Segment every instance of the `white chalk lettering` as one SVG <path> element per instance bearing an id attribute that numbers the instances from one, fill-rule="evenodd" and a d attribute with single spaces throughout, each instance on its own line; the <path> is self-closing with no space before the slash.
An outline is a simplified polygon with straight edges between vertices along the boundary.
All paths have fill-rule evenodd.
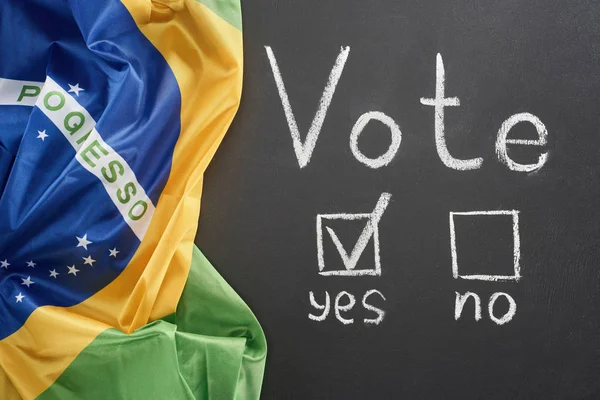
<path id="1" fill-rule="evenodd" d="M 350 325 L 354 323 L 354 318 L 348 318 L 341 313 L 350 312 L 356 304 L 355 296 L 347 291 L 340 291 L 335 298 L 334 311 L 336 319 L 345 325 Z M 374 288 L 365 292 L 362 298 L 362 305 L 366 311 L 370 311 L 376 314 L 376 318 L 364 318 L 363 322 L 367 325 L 371 324 L 378 325 L 382 322 L 385 316 L 385 311 L 367 302 L 371 295 L 377 294 L 385 301 L 386 299 L 382 293 Z M 330 313 L 330 294 L 325 290 L 325 304 L 319 304 L 315 299 L 314 293 L 310 290 L 309 295 L 309 299 L 312 307 L 322 311 L 320 315 L 308 314 L 309 319 L 314 321 L 321 322 L 326 320 Z M 347 297 L 347 303 L 343 304 L 341 298 Z"/>
<path id="2" fill-rule="evenodd" d="M 498 292 L 493 294 L 490 298 L 488 306 L 488 310 L 490 319 L 500 326 L 512 320 L 516 312 L 516 302 L 511 296 L 506 293 Z M 496 317 L 493 312 L 493 308 L 496 301 L 501 295 L 506 298 L 509 304 L 509 310 L 500 318 Z"/>
<path id="3" fill-rule="evenodd" d="M 434 107 L 434 112 L 435 138 L 437 151 L 440 159 L 447 167 L 457 170 L 471 170 L 480 168 L 483 161 L 482 157 L 466 160 L 456 159 L 448 151 L 445 138 L 444 108 L 451 106 L 459 106 L 460 102 L 458 97 L 445 97 L 445 71 L 442 56 L 438 53 L 436 59 L 436 91 L 435 98 L 420 98 L 421 104 Z"/>
<path id="4" fill-rule="evenodd" d="M 311 305 L 315 308 L 319 310 L 323 310 L 323 312 L 320 316 L 316 316 L 310 313 L 309 314 L 309 319 L 316 321 L 324 321 L 327 317 L 329 313 L 330 309 L 330 297 L 327 291 L 325 293 L 325 305 L 321 305 L 316 302 L 314 295 L 311 290 L 309 293 L 309 298 Z"/>
<path id="5" fill-rule="evenodd" d="M 334 93 L 349 54 L 350 47 L 342 47 L 331 71 L 316 112 L 304 143 L 302 142 L 297 124 L 275 56 L 270 46 L 265 46 L 279 94 L 290 131 L 292 137 L 294 149 L 300 168 L 304 167 L 309 163 Z"/>
<path id="6" fill-rule="evenodd" d="M 342 317 L 340 312 L 345 312 L 349 311 L 354 307 L 355 303 L 355 297 L 351 294 L 345 291 L 341 291 L 336 297 L 335 302 L 335 313 L 336 317 L 339 321 L 345 325 L 353 324 L 354 320 L 353 318 L 349 319 Z M 348 303 L 344 305 L 340 305 L 340 301 L 343 296 L 348 297 Z"/>
<path id="7" fill-rule="evenodd" d="M 463 296 L 458 292 L 454 292 L 456 293 L 455 302 L 455 320 L 457 320 L 461 317 L 463 309 L 467 301 L 471 297 L 474 301 L 474 313 L 475 311 L 474 317 L 477 322 L 481 319 L 481 301 L 479 296 L 475 293 L 471 292 L 466 292 Z"/>
<path id="8" fill-rule="evenodd" d="M 400 128 L 392 118 L 381 112 L 375 111 L 371 111 L 360 116 L 352 129 L 350 139 L 350 147 L 353 154 L 358 161 L 371 168 L 376 169 L 387 165 L 392 161 L 400 146 L 402 134 Z M 358 149 L 358 138 L 367 124 L 373 119 L 379 121 L 385 125 L 390 129 L 391 137 L 391 142 L 387 151 L 383 154 L 375 159 L 366 156 Z"/>
<path id="9" fill-rule="evenodd" d="M 498 159 L 512 171 L 525 172 L 531 172 L 541 168 L 545 163 L 547 159 L 548 153 L 544 152 L 539 155 L 538 162 L 534 164 L 521 164 L 514 161 L 509 157 L 507 150 L 507 144 L 534 146 L 543 146 L 547 145 L 547 137 L 548 133 L 546 127 L 539 118 L 532 114 L 528 113 L 520 113 L 511 116 L 504 121 L 498 133 L 495 147 Z M 534 126 L 538 135 L 538 140 L 507 139 L 508 132 L 519 122 L 529 122 Z"/>
<path id="10" fill-rule="evenodd" d="M 383 300 L 386 300 L 382 293 L 377 290 L 373 289 L 368 291 L 363 295 L 362 304 L 365 309 L 369 311 L 375 312 L 377 314 L 377 318 L 371 319 L 365 318 L 364 321 L 365 324 L 372 324 L 379 325 L 382 321 L 385 315 L 384 311 L 369 304 L 367 302 L 368 297 L 375 293 L 379 295 Z"/>

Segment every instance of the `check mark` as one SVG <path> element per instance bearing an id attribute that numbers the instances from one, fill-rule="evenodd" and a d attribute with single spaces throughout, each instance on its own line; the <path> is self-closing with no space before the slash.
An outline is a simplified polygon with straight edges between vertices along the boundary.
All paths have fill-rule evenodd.
<path id="1" fill-rule="evenodd" d="M 354 270 L 359 260 L 369 241 L 373 235 L 381 218 L 389 203 L 391 196 L 389 193 L 382 193 L 372 213 L 368 215 L 368 220 L 350 254 L 345 249 L 335 232 L 329 227 L 326 228 L 336 248 L 339 253 L 345 267 L 349 271 Z M 346 218 L 340 217 L 343 219 L 355 219 L 353 218 Z"/>

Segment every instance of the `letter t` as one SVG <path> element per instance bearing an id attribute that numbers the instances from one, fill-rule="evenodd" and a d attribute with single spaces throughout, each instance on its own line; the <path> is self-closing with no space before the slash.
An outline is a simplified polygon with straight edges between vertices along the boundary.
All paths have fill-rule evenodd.
<path id="1" fill-rule="evenodd" d="M 440 159 L 447 167 L 458 170 L 470 170 L 479 168 L 484 160 L 480 157 L 467 160 L 455 159 L 449 152 L 446 145 L 444 129 L 445 128 L 444 119 L 444 107 L 451 106 L 461 106 L 458 97 L 445 97 L 445 73 L 442 56 L 438 53 L 436 59 L 436 91 L 435 98 L 420 98 L 421 104 L 434 107 L 435 117 L 435 132 L 436 148 Z"/>

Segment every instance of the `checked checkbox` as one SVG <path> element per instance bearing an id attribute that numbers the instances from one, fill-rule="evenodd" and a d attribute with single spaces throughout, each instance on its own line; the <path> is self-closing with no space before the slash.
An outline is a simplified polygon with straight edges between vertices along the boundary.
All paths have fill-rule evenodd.
<path id="1" fill-rule="evenodd" d="M 316 219 L 317 247 L 319 274 L 323 275 L 352 276 L 360 276 L 364 275 L 381 276 L 381 267 L 379 241 L 379 222 L 389 203 L 391 196 L 389 193 L 382 193 L 374 209 L 371 213 L 366 213 L 350 214 L 346 213 L 328 214 L 318 214 Z M 325 226 L 327 233 L 331 238 L 342 261 L 344 268 L 343 270 L 325 270 L 323 238 L 323 220 L 344 220 L 348 221 L 357 220 L 366 220 L 365 225 L 359 237 L 349 253 L 346 251 L 346 247 L 342 244 L 338 236 L 332 228 Z M 374 251 L 373 269 L 356 269 L 356 265 L 371 239 L 373 237 Z"/>

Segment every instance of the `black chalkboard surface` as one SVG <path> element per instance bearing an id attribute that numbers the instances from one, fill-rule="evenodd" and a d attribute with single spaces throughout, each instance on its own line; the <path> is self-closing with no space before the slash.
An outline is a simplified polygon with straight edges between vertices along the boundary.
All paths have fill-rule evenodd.
<path id="1" fill-rule="evenodd" d="M 266 332 L 269 348 L 263 399 L 381 399 L 394 398 L 579 399 L 600 397 L 600 1 L 442 1 L 343 0 L 299 1 L 255 0 L 244 2 L 245 80 L 241 109 L 207 173 L 197 244 L 256 314 Z"/>

